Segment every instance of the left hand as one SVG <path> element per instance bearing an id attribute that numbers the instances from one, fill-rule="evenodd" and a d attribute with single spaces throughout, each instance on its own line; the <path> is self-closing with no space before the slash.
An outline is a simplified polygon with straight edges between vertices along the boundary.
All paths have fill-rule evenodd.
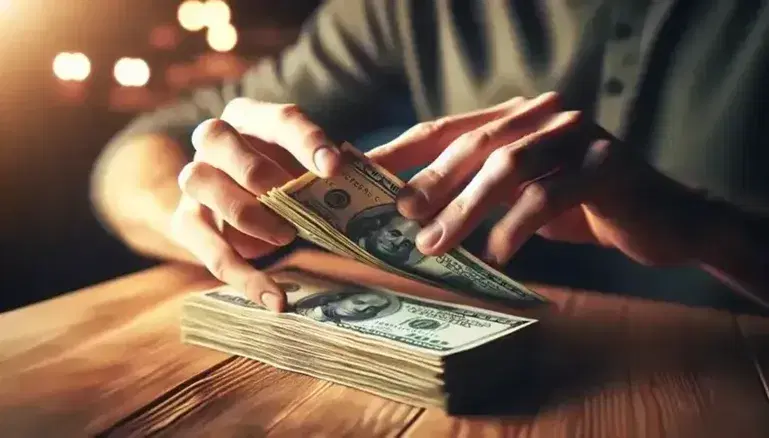
<path id="1" fill-rule="evenodd" d="M 485 110 L 448 117 L 418 125 L 391 142 L 371 151 L 368 155 L 380 164 L 394 172 L 422 165 L 428 165 L 410 180 L 399 195 L 398 209 L 404 216 L 421 222 L 425 226 L 417 237 L 417 248 L 426 255 L 439 255 L 459 244 L 493 208 L 503 204 L 508 211 L 490 232 L 485 257 L 491 264 L 502 265 L 535 233 L 551 239 L 577 243 L 593 243 L 615 248 L 641 263 L 655 265 L 681 264 L 696 257 L 698 237 L 703 230 L 690 222 L 693 209 L 703 205 L 697 195 L 654 170 L 640 159 L 633 158 L 625 146 L 593 124 L 582 121 L 578 111 L 561 112 L 556 93 L 547 93 L 530 100 L 516 98 Z"/>

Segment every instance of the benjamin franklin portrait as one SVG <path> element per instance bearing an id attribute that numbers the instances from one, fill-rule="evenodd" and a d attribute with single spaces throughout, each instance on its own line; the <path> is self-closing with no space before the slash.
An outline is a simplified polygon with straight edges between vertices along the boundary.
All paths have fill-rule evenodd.
<path id="1" fill-rule="evenodd" d="M 295 305 L 295 311 L 299 314 L 321 322 L 329 321 L 346 322 L 364 321 L 387 316 L 397 312 L 400 307 L 400 302 L 397 296 L 381 292 L 362 288 L 348 287 L 343 290 L 312 295 L 299 300 Z"/>
<path id="2" fill-rule="evenodd" d="M 348 223 L 346 233 L 354 242 L 373 255 L 391 265 L 401 268 L 409 268 L 420 262 L 425 256 L 416 249 L 415 238 L 420 229 L 419 223 L 405 218 L 397 212 L 395 203 L 376 206 L 362 211 L 354 216 Z"/>

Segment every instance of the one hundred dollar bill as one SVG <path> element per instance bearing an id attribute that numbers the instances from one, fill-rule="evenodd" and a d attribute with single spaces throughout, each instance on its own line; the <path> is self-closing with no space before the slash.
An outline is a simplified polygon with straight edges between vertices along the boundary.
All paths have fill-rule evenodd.
<path id="1" fill-rule="evenodd" d="M 345 331 L 357 340 L 366 339 L 374 343 L 383 343 L 438 356 L 448 356 L 491 341 L 533 324 L 536 320 L 480 309 L 409 296 L 388 289 L 340 283 L 297 270 L 287 269 L 270 274 L 287 295 L 288 312 L 278 315 L 265 310 L 239 291 L 228 286 L 222 286 L 212 290 L 201 292 L 199 300 L 238 308 L 241 312 L 261 314 L 266 317 L 299 319 Z"/>
<path id="2" fill-rule="evenodd" d="M 536 320 L 481 309 L 424 299 L 381 288 L 343 283 L 291 268 L 269 273 L 287 295 L 288 305 L 286 312 L 277 313 L 266 310 L 236 289 L 225 286 L 192 294 L 186 298 L 182 310 L 181 335 L 184 342 L 258 360 L 275 367 L 341 384 L 415 406 L 439 406 L 451 412 L 459 405 L 487 399 L 505 382 L 518 380 L 536 342 Z"/>
<path id="3" fill-rule="evenodd" d="M 420 224 L 399 214 L 395 202 L 398 191 L 405 185 L 398 178 L 373 162 L 346 142 L 341 146 L 346 159 L 342 170 L 337 176 L 324 179 L 308 173 L 259 197 L 262 203 L 298 227 L 300 236 L 334 253 L 351 257 L 374 266 L 457 292 L 520 302 L 546 302 L 545 298 L 493 268 L 461 247 L 456 248 L 441 256 L 427 256 L 418 250 L 415 243 L 416 237 L 421 228 Z"/>

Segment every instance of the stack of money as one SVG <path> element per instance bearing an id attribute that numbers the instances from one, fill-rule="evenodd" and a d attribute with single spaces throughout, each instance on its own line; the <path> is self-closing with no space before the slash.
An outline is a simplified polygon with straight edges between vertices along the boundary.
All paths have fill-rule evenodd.
<path id="1" fill-rule="evenodd" d="M 480 309 L 412 297 L 384 289 L 341 283 L 296 269 L 285 269 L 270 274 L 287 294 L 289 311 L 279 314 L 265 310 L 236 290 L 225 286 L 191 295 L 183 304 L 182 339 L 186 342 L 258 360 L 276 367 L 327 380 L 419 407 L 437 406 L 449 412 L 467 412 L 501 390 L 505 383 L 515 383 L 515 376 L 527 375 L 520 367 L 527 362 L 536 320 L 512 316 Z"/>
<path id="2" fill-rule="evenodd" d="M 418 251 L 415 244 L 416 235 L 421 229 L 420 224 L 399 214 L 395 202 L 398 191 L 404 186 L 403 182 L 345 142 L 342 146 L 345 163 L 338 176 L 323 179 L 309 173 L 261 196 L 259 201 L 296 226 L 300 237 L 332 252 L 402 276 L 456 292 L 491 298 L 513 301 L 519 304 L 533 304 L 545 302 L 544 298 L 496 270 L 460 247 L 438 257 L 427 256 Z"/>
<path id="3" fill-rule="evenodd" d="M 273 275 L 288 295 L 288 311 L 280 315 L 267 312 L 239 292 L 226 286 L 190 296 L 184 307 L 182 332 L 184 341 L 260 360 L 275 366 L 343 384 L 417 406 L 439 406 L 451 411 L 460 411 L 486 398 L 512 377 L 522 375 L 514 371 L 525 363 L 528 328 L 535 320 L 410 297 L 392 291 L 342 284 L 298 271 L 280 271 Z M 419 253 L 414 242 L 421 225 L 398 214 L 394 200 L 404 183 L 348 144 L 343 144 L 344 166 L 338 176 L 322 180 L 309 173 L 260 197 L 262 203 L 296 226 L 300 236 L 334 253 L 418 281 L 452 291 L 524 304 L 545 302 L 542 297 L 489 266 L 460 247 L 436 258 Z"/>

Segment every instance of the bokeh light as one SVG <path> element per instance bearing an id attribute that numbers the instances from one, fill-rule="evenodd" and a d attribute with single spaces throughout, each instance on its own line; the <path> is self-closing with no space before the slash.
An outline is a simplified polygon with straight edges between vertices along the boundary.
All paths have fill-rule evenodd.
<path id="1" fill-rule="evenodd" d="M 78 53 L 62 52 L 55 56 L 53 63 L 53 71 L 55 76 L 59 79 L 65 81 L 73 81 L 80 82 L 85 80 L 91 74 L 91 63 L 88 57 L 82 53 Z"/>
<path id="2" fill-rule="evenodd" d="M 208 28 L 216 27 L 230 23 L 231 19 L 231 9 L 225 1 L 221 0 L 208 0 L 204 5 L 204 16 L 205 26 L 210 27 Z"/>
<path id="3" fill-rule="evenodd" d="M 208 13 L 206 5 L 200 1 L 196 0 L 186 0 L 178 6 L 177 17 L 180 25 L 186 30 L 194 32 L 203 29 L 206 25 L 206 14 Z"/>
<path id="4" fill-rule="evenodd" d="M 210 48 L 218 52 L 227 52 L 233 49 L 236 45 L 238 41 L 238 36 L 237 31 L 233 25 L 229 23 L 215 26 L 208 29 L 206 37 L 207 42 Z"/>
<path id="5" fill-rule="evenodd" d="M 142 87 L 148 83 L 151 75 L 149 66 L 144 60 L 137 58 L 131 58 L 125 57 L 119 59 L 115 64 L 113 72 L 116 80 L 120 85 L 127 87 Z"/>

